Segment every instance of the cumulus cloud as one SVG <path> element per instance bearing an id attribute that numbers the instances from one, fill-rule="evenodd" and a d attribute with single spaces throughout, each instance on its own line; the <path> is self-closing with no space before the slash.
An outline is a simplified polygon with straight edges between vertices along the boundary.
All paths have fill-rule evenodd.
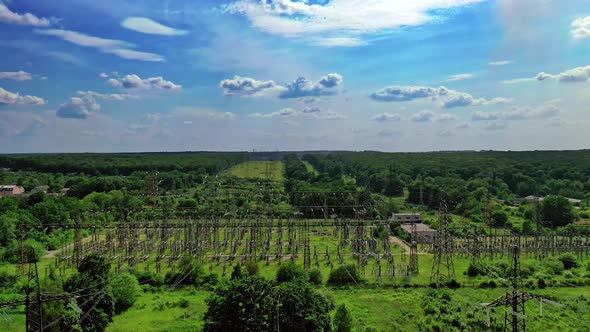
<path id="1" fill-rule="evenodd" d="M 321 112 L 321 109 L 319 107 L 311 106 L 307 106 L 309 107 L 305 107 L 300 111 L 305 114 L 317 113 Z"/>
<path id="2" fill-rule="evenodd" d="M 561 111 L 558 107 L 552 104 L 545 104 L 537 107 L 513 107 L 507 110 L 498 112 L 474 112 L 472 116 L 472 121 L 494 121 L 496 120 L 511 121 L 537 119 L 546 119 L 555 117 L 559 115 Z"/>
<path id="3" fill-rule="evenodd" d="M 61 118 L 83 119 L 87 119 L 93 116 L 100 111 L 100 104 L 97 103 L 93 96 L 89 95 L 78 97 L 71 97 L 67 102 L 60 105 L 56 112 L 56 115 Z"/>
<path id="4" fill-rule="evenodd" d="M 237 76 L 235 76 L 231 79 L 226 79 L 221 81 L 219 85 L 223 90 L 225 95 L 248 96 L 260 96 L 272 91 L 283 89 L 282 87 L 278 85 L 272 80 L 268 81 L 260 81 L 252 78 Z"/>
<path id="5" fill-rule="evenodd" d="M 554 80 L 565 83 L 585 82 L 590 80 L 590 66 L 582 66 L 570 69 L 569 69 L 558 74 L 552 74 L 544 72 L 538 73 L 535 77 L 529 78 L 520 78 L 508 80 L 503 81 L 504 84 L 514 84 L 528 82 L 539 81 Z"/>
<path id="6" fill-rule="evenodd" d="M 143 79 L 137 75 L 131 74 L 118 79 L 112 78 L 107 81 L 111 86 L 121 88 L 127 89 L 146 90 L 156 90 L 177 91 L 182 89 L 182 86 L 166 80 L 162 76 Z"/>
<path id="7" fill-rule="evenodd" d="M 0 72 L 0 79 L 9 79 L 17 81 L 22 81 L 31 80 L 32 78 L 31 74 L 20 70 L 21 71 L 13 72 Z"/>
<path id="8" fill-rule="evenodd" d="M 388 139 L 402 135 L 398 132 L 390 129 L 384 129 L 379 131 L 378 130 L 377 135 L 378 137 L 384 139 Z"/>
<path id="9" fill-rule="evenodd" d="M 479 2 L 484 0 L 460 0 L 456 1 L 440 0 L 398 0 L 394 1 L 388 0 L 359 1 L 355 0 L 324 1 L 320 3 L 308 1 L 284 0 L 237 0 L 221 7 L 225 12 L 247 16 L 252 26 L 265 32 L 291 38 L 307 38 L 313 43 L 317 43 L 317 39 L 326 38 L 323 45 L 332 46 L 357 46 L 365 43 L 359 42 L 365 35 L 378 32 L 388 32 L 403 26 L 417 26 L 425 24 L 442 14 L 433 14 L 433 10 L 439 10 L 455 8 Z"/>
<path id="10" fill-rule="evenodd" d="M 99 50 L 104 53 L 113 54 L 125 59 L 134 60 L 153 62 L 164 62 L 165 58 L 157 54 L 132 50 L 135 45 L 121 40 L 109 39 L 87 35 L 74 31 L 58 29 L 37 29 L 34 33 L 45 35 L 54 36 L 79 46 L 94 48 Z"/>
<path id="11" fill-rule="evenodd" d="M 401 120 L 401 116 L 398 114 L 386 113 L 382 113 L 372 117 L 371 120 L 379 122 L 395 121 L 399 121 Z"/>
<path id="12" fill-rule="evenodd" d="M 587 17 L 582 17 L 577 19 L 572 22 L 571 27 L 571 34 L 574 39 L 579 39 L 590 38 L 590 16 L 585 16 Z"/>
<path id="13" fill-rule="evenodd" d="M 495 61 L 489 62 L 489 65 L 492 66 L 503 66 L 508 65 L 512 63 L 512 61 L 504 60 L 498 60 L 500 61 Z"/>
<path id="14" fill-rule="evenodd" d="M 427 122 L 431 121 L 435 118 L 436 114 L 433 112 L 429 111 L 421 111 L 421 112 L 414 114 L 411 119 L 415 122 Z"/>
<path id="15" fill-rule="evenodd" d="M 444 114 L 440 114 L 435 117 L 435 120 L 439 122 L 445 122 L 455 120 L 455 118 L 453 115 L 446 113 L 442 113 Z"/>
<path id="16" fill-rule="evenodd" d="M 99 74 L 99 77 L 102 78 L 107 78 L 109 77 L 108 74 L 107 74 L 103 72 Z"/>
<path id="17" fill-rule="evenodd" d="M 17 105 L 43 105 L 47 102 L 43 98 L 27 95 L 22 96 L 17 93 L 13 93 L 4 89 L 0 86 L 0 104 Z"/>
<path id="18" fill-rule="evenodd" d="M 470 73 L 465 73 L 461 74 L 458 74 L 452 75 L 446 80 L 450 82 L 452 81 L 456 81 L 470 79 L 474 77 L 474 75 Z"/>
<path id="19" fill-rule="evenodd" d="M 11 11 L 7 6 L 0 2 L 0 22 L 11 24 L 32 26 L 39 27 L 46 27 L 51 25 L 51 20 L 46 18 L 38 17 L 30 13 L 19 14 Z"/>
<path id="20" fill-rule="evenodd" d="M 307 97 L 315 97 L 327 95 L 332 95 L 337 93 L 336 88 L 343 83 L 343 76 L 336 73 L 332 73 L 323 77 L 317 82 L 315 83 L 303 77 L 302 76 L 286 86 L 286 90 L 282 91 L 278 96 L 283 99 Z"/>
<path id="21" fill-rule="evenodd" d="M 492 105 L 511 102 L 510 99 L 500 97 L 491 99 L 476 98 L 467 93 L 453 90 L 442 87 L 435 88 L 431 87 L 415 86 L 391 86 L 380 90 L 371 94 L 370 97 L 374 100 L 384 102 L 396 102 L 409 101 L 417 99 L 428 98 L 439 102 L 442 107 L 446 108 L 450 108 L 470 106 Z"/>
<path id="22" fill-rule="evenodd" d="M 128 17 L 120 24 L 125 28 L 138 32 L 146 34 L 164 35 L 167 36 L 184 35 L 188 33 L 187 31 L 183 30 L 175 29 L 171 27 L 161 24 L 151 19 L 142 17 Z"/>
<path id="23" fill-rule="evenodd" d="M 444 137 L 449 137 L 454 136 L 454 132 L 448 129 L 444 129 L 437 132 L 437 136 Z"/>

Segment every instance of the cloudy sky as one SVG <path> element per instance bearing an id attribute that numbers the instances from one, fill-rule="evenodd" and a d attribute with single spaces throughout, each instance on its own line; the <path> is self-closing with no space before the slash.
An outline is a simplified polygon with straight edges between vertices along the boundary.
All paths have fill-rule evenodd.
<path id="1" fill-rule="evenodd" d="M 307 150 L 330 149 L 400 151 L 577 149 L 590 147 L 590 1 L 570 0 L 293 0 L 0 0 L 0 152 L 68 152 L 222 150 Z"/>

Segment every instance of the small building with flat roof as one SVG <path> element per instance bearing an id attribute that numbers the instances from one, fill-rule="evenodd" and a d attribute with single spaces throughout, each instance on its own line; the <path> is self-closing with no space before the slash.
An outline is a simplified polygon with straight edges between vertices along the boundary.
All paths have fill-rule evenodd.
<path id="1" fill-rule="evenodd" d="M 14 185 L 0 185 L 0 197 L 4 197 L 17 196 L 24 194 L 25 190 L 22 186 Z"/>

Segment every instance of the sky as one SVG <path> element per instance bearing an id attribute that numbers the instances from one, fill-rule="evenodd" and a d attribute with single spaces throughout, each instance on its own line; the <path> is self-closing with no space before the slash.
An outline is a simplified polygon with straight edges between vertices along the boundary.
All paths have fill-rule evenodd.
<path id="1" fill-rule="evenodd" d="M 584 149 L 590 145 L 590 1 L 568 0 L 143 0 L 0 0 L 0 153 L 171 151 L 377 150 L 384 151 L 509 150 Z"/>

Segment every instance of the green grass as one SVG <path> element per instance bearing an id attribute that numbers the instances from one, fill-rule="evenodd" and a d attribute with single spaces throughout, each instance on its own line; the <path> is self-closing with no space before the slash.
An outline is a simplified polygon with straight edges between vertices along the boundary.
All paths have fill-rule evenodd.
<path id="1" fill-rule="evenodd" d="M 155 293 L 144 293 L 131 308 L 122 314 L 115 317 L 113 322 L 107 327 L 107 332 L 116 332 L 139 331 L 146 332 L 157 331 L 166 332 L 181 331 L 185 332 L 194 331 L 201 331 L 203 327 L 203 316 L 206 309 L 205 299 L 209 292 L 188 288 L 175 291 L 166 291 Z M 189 305 L 185 308 L 178 305 L 182 300 L 187 300 Z"/>
<path id="2" fill-rule="evenodd" d="M 251 179 L 262 179 L 278 181 L 284 181 L 284 164 L 280 161 L 248 161 L 236 165 L 227 170 L 226 174 L 237 177 Z"/>

